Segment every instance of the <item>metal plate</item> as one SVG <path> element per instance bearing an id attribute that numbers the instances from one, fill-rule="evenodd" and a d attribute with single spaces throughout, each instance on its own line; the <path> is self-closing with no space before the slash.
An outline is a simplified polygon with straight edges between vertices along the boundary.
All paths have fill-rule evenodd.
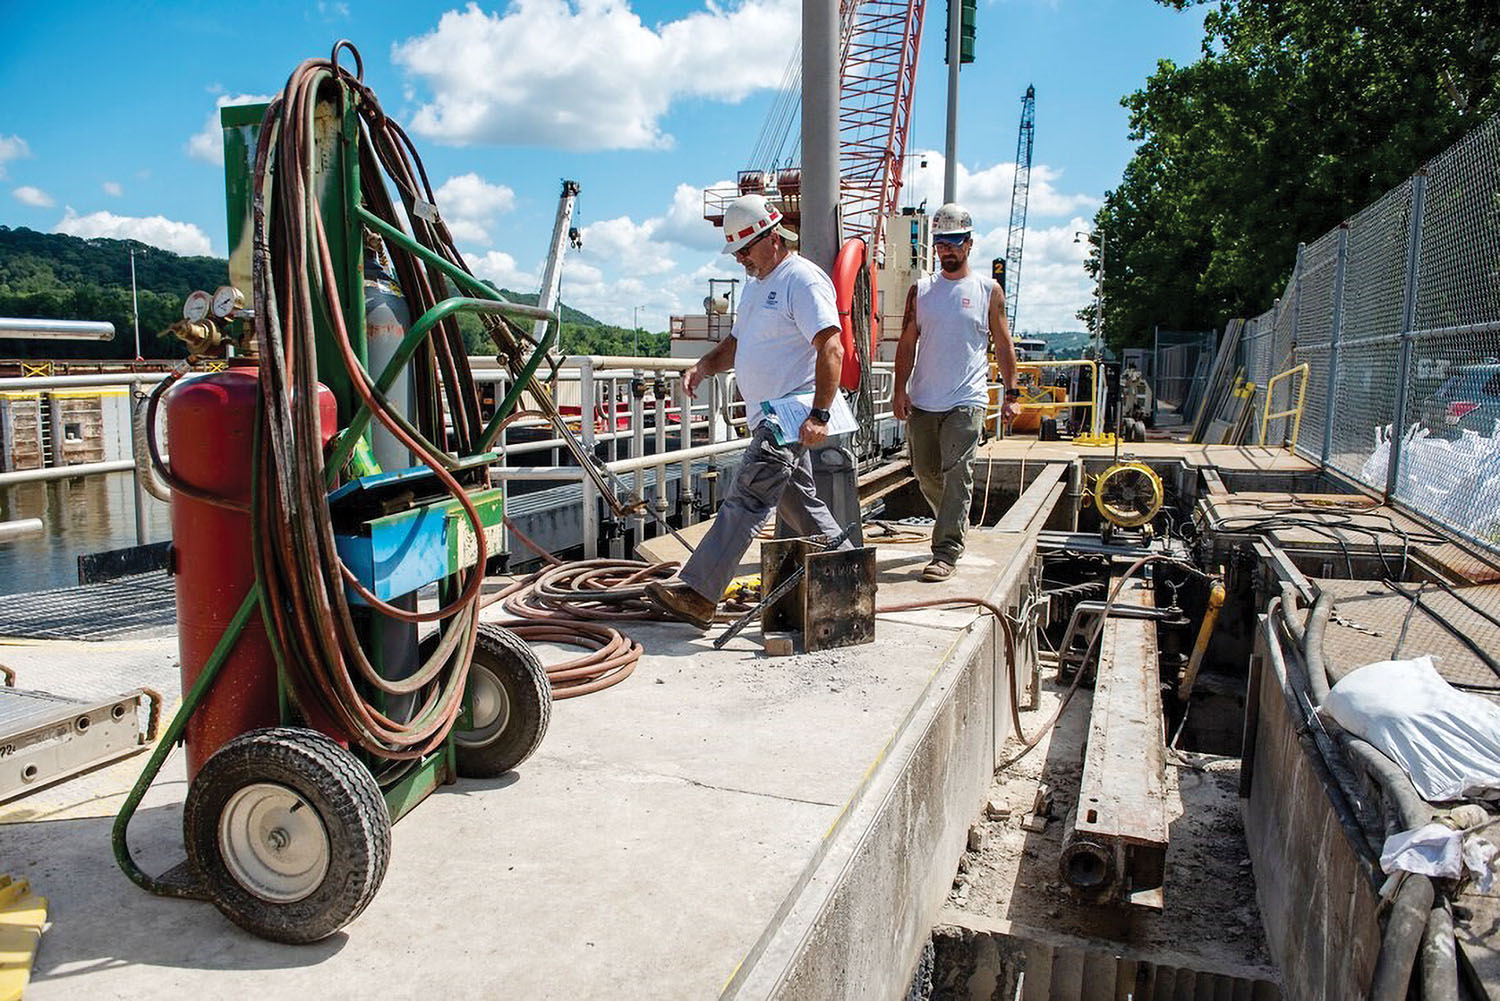
<path id="1" fill-rule="evenodd" d="M 863 547 L 845 551 L 813 553 L 805 557 L 807 572 L 804 582 L 803 628 L 805 649 L 813 651 L 873 642 L 875 630 L 876 552 L 875 547 Z"/>
<path id="2" fill-rule="evenodd" d="M 105 701 L 78 700 L 16 689 L 0 688 L 0 804 L 138 751 L 145 746 L 138 722 L 141 691 Z"/>

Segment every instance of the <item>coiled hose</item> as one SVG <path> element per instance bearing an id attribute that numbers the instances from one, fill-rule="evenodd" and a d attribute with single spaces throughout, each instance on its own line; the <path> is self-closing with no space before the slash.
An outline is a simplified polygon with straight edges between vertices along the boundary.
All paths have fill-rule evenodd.
<path id="1" fill-rule="evenodd" d="M 257 577 L 271 645 L 304 712 L 318 708 L 359 747 L 379 758 L 410 761 L 441 746 L 459 712 L 476 636 L 480 593 L 488 550 L 481 520 L 465 490 L 451 474 L 443 412 L 452 414 L 452 438 L 463 451 L 478 441 L 478 404 L 456 323 L 439 323 L 413 359 L 418 426 L 404 419 L 379 393 L 352 344 L 316 192 L 314 118 L 320 97 L 352 91 L 361 126 L 359 148 L 366 208 L 396 227 L 402 223 L 389 199 L 381 168 L 401 195 L 415 239 L 452 261 L 461 261 L 442 223 L 427 222 L 416 203 L 433 201 L 426 175 L 403 133 L 388 120 L 359 78 L 337 63 L 341 42 L 329 60 L 308 60 L 298 67 L 263 119 L 254 168 L 253 250 L 256 336 L 260 353 L 260 399 L 252 482 L 251 518 Z M 353 391 L 372 415 L 426 466 L 458 503 L 475 534 L 477 557 L 451 601 L 435 611 L 413 612 L 380 600 L 357 582 L 336 551 L 327 496 L 330 478 L 322 460 L 316 317 L 326 322 Z M 380 614 L 408 622 L 443 621 L 442 638 L 426 660 L 408 678 L 385 679 L 368 658 L 346 596 L 348 586 Z M 436 269 L 420 266 L 416 256 L 392 247 L 392 260 L 414 312 L 424 312 L 436 303 Z M 411 712 L 398 720 L 381 709 L 382 696 L 410 696 Z"/>

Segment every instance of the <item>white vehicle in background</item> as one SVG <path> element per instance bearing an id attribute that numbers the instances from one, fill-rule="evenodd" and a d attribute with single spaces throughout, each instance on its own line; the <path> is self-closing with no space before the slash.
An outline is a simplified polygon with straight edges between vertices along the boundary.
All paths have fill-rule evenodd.
<path id="1" fill-rule="evenodd" d="M 1047 360 L 1048 349 L 1047 342 L 1041 338 L 1029 337 L 1013 337 L 1018 362 L 1034 362 Z"/>

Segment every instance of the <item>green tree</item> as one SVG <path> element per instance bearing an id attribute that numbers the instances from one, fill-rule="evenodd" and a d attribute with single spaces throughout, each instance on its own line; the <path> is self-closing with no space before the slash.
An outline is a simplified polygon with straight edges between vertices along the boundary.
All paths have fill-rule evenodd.
<path id="1" fill-rule="evenodd" d="M 1105 330 L 1114 346 L 1148 343 L 1154 325 L 1186 329 L 1214 328 L 1233 315 L 1252 315 L 1267 309 L 1289 276 L 1298 243 L 1314 239 L 1410 175 L 1422 164 L 1500 110 L 1500 6 L 1492 0 L 1415 0 L 1401 4 L 1374 0 L 1222 0 L 1206 16 L 1202 58 L 1187 67 L 1162 60 L 1144 88 L 1124 98 L 1137 151 L 1096 217 L 1096 228 L 1105 234 Z M 1157 0 L 1179 10 L 1207 0 Z M 1097 238 L 1088 269 L 1097 276 L 1099 262 Z M 1093 322 L 1091 307 L 1079 317 Z"/>

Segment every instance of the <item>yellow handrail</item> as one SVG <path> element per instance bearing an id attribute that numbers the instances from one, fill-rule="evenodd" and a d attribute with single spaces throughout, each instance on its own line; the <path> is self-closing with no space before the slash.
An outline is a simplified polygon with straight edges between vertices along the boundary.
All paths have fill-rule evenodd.
<path id="1" fill-rule="evenodd" d="M 1299 435 L 1309 371 L 1309 363 L 1305 363 L 1273 376 L 1266 385 L 1264 410 L 1259 445 L 1266 445 L 1269 419 L 1295 416 L 1290 440 L 1284 444 L 1290 449 L 1295 448 Z M 1294 407 L 1271 414 L 1270 408 L 1276 384 L 1282 380 L 1299 374 L 1303 377 L 1298 385 L 1297 401 Z"/>

